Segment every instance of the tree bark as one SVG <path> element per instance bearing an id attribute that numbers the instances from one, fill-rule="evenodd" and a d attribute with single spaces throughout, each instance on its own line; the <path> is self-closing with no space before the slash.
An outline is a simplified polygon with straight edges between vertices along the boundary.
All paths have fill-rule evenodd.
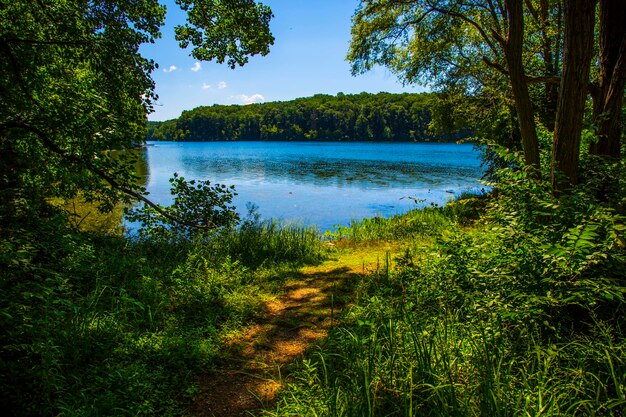
<path id="1" fill-rule="evenodd" d="M 587 97 L 591 60 L 593 52 L 595 9 L 596 0 L 565 0 L 565 37 L 563 71 L 560 85 L 553 143 L 551 171 L 551 178 L 553 187 L 556 194 L 565 191 L 572 185 L 577 183 L 581 134 L 585 101 Z"/>
<path id="2" fill-rule="evenodd" d="M 527 164 L 533 166 L 539 170 L 540 166 L 539 147 L 534 117 L 533 108 L 526 80 L 522 57 L 524 30 L 523 3 L 518 0 L 505 0 L 507 12 L 508 30 L 506 42 L 503 49 L 508 68 L 516 110 L 517 110 L 523 149 L 524 149 L 525 161 Z"/>
<path id="3" fill-rule="evenodd" d="M 619 158 L 620 154 L 622 129 L 621 124 L 621 113 L 626 75 L 626 3 L 622 0 L 600 0 L 599 15 L 599 47 L 598 80 L 597 91 L 593 98 L 593 118 L 598 130 L 598 142 L 591 145 L 589 153 L 606 157 Z"/>
<path id="4" fill-rule="evenodd" d="M 542 57 L 544 65 L 544 75 L 550 77 L 556 77 L 559 75 L 558 70 L 558 50 L 560 47 L 560 40 L 558 36 L 555 41 L 549 33 L 549 10 L 551 6 L 547 0 L 540 0 L 539 5 L 539 16 L 542 34 Z M 556 109 L 558 101 L 558 83 L 546 82 L 545 85 L 544 99 L 545 113 L 543 119 L 544 124 L 549 131 L 553 133 L 556 117 Z M 560 33 L 562 15 L 561 17 L 560 4 L 557 4 L 558 11 L 556 16 L 557 22 L 557 33 Z"/>

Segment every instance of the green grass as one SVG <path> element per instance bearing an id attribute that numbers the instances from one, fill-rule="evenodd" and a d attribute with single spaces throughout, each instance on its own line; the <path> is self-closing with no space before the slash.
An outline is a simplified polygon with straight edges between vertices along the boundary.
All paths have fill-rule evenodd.
<path id="1" fill-rule="evenodd" d="M 121 415 L 181 415 L 195 392 L 194 376 L 212 368 L 226 336 L 239 329 L 258 313 L 263 300 L 279 289 L 287 272 L 302 264 L 319 262 L 323 255 L 321 242 L 314 232 L 262 222 L 240 230 L 225 230 L 197 241 L 154 241 L 72 232 L 57 224 L 44 225 L 35 236 L 19 235 L 3 240 L 2 269 L 0 276 L 0 317 L 3 333 L 0 349 L 0 380 L 3 408 L 13 415 L 69 415 L 74 416 Z"/>
<path id="2" fill-rule="evenodd" d="M 15 415 L 182 415 L 196 392 L 194 377 L 215 367 L 222 343 L 260 313 L 263 301 L 275 294 L 298 267 L 317 264 L 339 250 L 346 267 L 359 269 L 360 262 L 376 261 L 371 273 L 353 285 L 346 307 L 324 340 L 300 362 L 293 364 L 278 403 L 264 414 L 276 416 L 512 416 L 623 415 L 626 411 L 626 346 L 624 330 L 626 249 L 625 220 L 620 210 L 605 207 L 582 194 L 558 201 L 531 182 L 528 188 L 500 188 L 500 195 L 485 199 L 469 197 L 440 208 L 430 207 L 388 219 L 367 219 L 323 237 L 311 229 L 247 220 L 241 228 L 218 231 L 194 240 L 174 239 L 137 240 L 74 231 L 53 218 L 0 239 L 0 322 L 3 332 L 0 354 L 2 404 Z M 389 255 L 382 259 L 367 257 L 369 248 L 388 248 Z"/>
<path id="3" fill-rule="evenodd" d="M 418 237 L 425 237 L 437 235 L 444 231 L 469 224 L 478 217 L 480 210 L 484 205 L 485 195 L 464 194 L 457 199 L 443 206 L 428 206 L 420 209 L 416 209 L 401 215 L 396 215 L 389 218 L 376 217 L 363 219 L 358 221 L 352 221 L 349 227 L 339 226 L 336 231 L 326 233 L 327 238 L 338 240 L 346 239 L 353 243 L 360 242 L 385 241 L 405 241 L 414 240 Z"/>
<path id="4" fill-rule="evenodd" d="M 527 212 L 510 212 L 521 204 L 506 196 L 493 199 L 484 219 L 471 223 L 459 216 L 458 208 L 429 209 L 389 220 L 368 220 L 355 225 L 344 234 L 363 241 L 392 237 L 401 240 L 406 248 L 402 255 L 385 263 L 385 267 L 362 279 L 354 305 L 345 311 L 338 326 L 295 369 L 275 409 L 266 411 L 267 416 L 513 416 L 623 415 L 626 411 L 626 344 L 624 336 L 625 284 L 624 218 L 596 204 L 574 211 L 564 204 L 581 204 L 576 198 L 559 205 L 543 201 L 526 203 Z M 433 221 L 425 228 L 415 228 L 403 236 L 396 231 L 412 221 Z M 544 221 L 528 223 L 523 217 L 541 211 Z M 577 216 L 571 220 L 564 218 L 572 213 Z M 552 228 L 552 220 L 563 226 Z M 549 202 L 551 196 L 539 195 Z"/>
<path id="5" fill-rule="evenodd" d="M 485 329 L 470 327 L 451 316 L 425 326 L 412 316 L 379 318 L 361 313 L 355 322 L 336 329 L 327 342 L 300 364 L 295 379 L 285 391 L 276 410 L 265 415 L 332 416 L 430 415 L 434 416 L 589 415 L 620 415 L 624 410 L 623 386 L 626 381 L 624 365 L 625 345 L 622 340 L 616 345 L 611 338 L 583 338 L 563 344 L 546 346 L 535 340 L 530 340 L 513 355 L 506 340 L 496 333 L 506 330 L 498 327 L 488 334 Z"/>

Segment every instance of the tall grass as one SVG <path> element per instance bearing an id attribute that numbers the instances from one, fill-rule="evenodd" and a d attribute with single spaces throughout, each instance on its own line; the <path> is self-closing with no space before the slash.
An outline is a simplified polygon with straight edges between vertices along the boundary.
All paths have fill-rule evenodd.
<path id="1" fill-rule="evenodd" d="M 434 222 L 433 227 L 415 228 L 402 239 L 411 250 L 362 280 L 356 304 L 345 311 L 339 325 L 334 327 L 326 340 L 297 367 L 275 409 L 265 414 L 275 416 L 518 416 L 614 416 L 626 414 L 626 338 L 623 330 L 626 293 L 624 273 L 626 262 L 624 217 L 583 195 L 557 201 L 531 180 L 525 189 L 518 186 L 499 190 L 504 194 L 492 200 L 484 218 L 472 228 L 454 227 L 462 222 L 454 205 L 446 209 L 430 209 L 408 215 Z M 402 235 L 393 228 L 403 219 L 397 218 L 386 223 L 366 221 L 345 233 L 363 240 Z M 423 233 L 433 233 L 431 241 L 423 239 Z"/>
<path id="2" fill-rule="evenodd" d="M 479 211 L 484 204 L 485 195 L 463 194 L 458 199 L 443 206 L 432 205 L 419 209 L 412 210 L 406 213 L 386 218 L 379 217 L 367 218 L 358 221 L 353 220 L 349 227 L 338 226 L 336 230 L 325 233 L 327 237 L 335 240 L 348 239 L 353 242 L 392 241 L 403 241 L 413 239 L 417 237 L 425 237 L 437 235 L 446 230 L 453 229 L 460 225 L 465 225 L 478 217 Z"/>
<path id="3" fill-rule="evenodd" d="M 251 225 L 238 230 L 226 230 L 198 240 L 139 240 L 74 232 L 58 224 L 48 223 L 38 230 L 37 237 L 15 234 L 3 240 L 0 273 L 0 321 L 2 332 L 0 347 L 0 398 L 3 411 L 11 415 L 133 415 L 181 415 L 195 392 L 194 374 L 211 369 L 220 351 L 223 337 L 247 323 L 258 313 L 262 303 L 283 279 L 282 273 L 295 265 L 319 261 L 323 255 L 321 243 L 315 232 L 271 223 Z"/>
<path id="4" fill-rule="evenodd" d="M 243 224 L 240 228 L 223 231 L 202 243 L 218 253 L 225 253 L 232 257 L 237 259 L 249 266 L 269 265 L 279 263 L 291 263 L 295 265 L 299 264 L 319 262 L 324 256 L 324 250 L 319 234 L 315 229 L 289 224 L 284 224 L 270 220 Z"/>
<path id="5" fill-rule="evenodd" d="M 411 312 L 393 311 L 383 303 L 389 300 L 379 299 L 349 312 L 343 326 L 334 329 L 328 339 L 299 366 L 276 408 L 264 415 L 281 416 L 293 415 L 304 416 L 499 416 L 528 415 L 532 416 L 621 415 L 626 409 L 626 400 L 623 392 L 626 381 L 626 344 L 622 338 L 613 334 L 597 334 L 576 338 L 568 342 L 547 345 L 532 337 L 522 341 L 512 341 L 506 334 L 507 328 L 500 323 L 483 326 L 468 323 L 453 314 L 445 313 L 429 323 Z M 596 323 L 596 330 L 603 328 L 603 323 Z"/>

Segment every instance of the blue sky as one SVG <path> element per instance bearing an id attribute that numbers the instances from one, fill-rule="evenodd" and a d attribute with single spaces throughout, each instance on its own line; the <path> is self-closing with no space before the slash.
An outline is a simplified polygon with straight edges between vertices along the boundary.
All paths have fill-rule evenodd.
<path id="1" fill-rule="evenodd" d="M 142 48 L 143 55 L 153 59 L 160 65 L 153 75 L 159 97 L 154 113 L 149 116 L 149 120 L 165 120 L 178 117 L 182 111 L 204 105 L 221 104 L 245 104 L 253 102 L 282 101 L 321 93 L 325 94 L 371 92 L 421 92 L 422 88 L 409 86 L 403 87 L 394 75 L 384 68 L 376 68 L 366 74 L 353 77 L 350 73 L 350 65 L 345 59 L 350 39 L 351 18 L 358 4 L 358 0 L 266 0 L 262 2 L 271 7 L 275 17 L 269 25 L 276 40 L 268 55 L 252 57 L 247 65 L 231 70 L 228 66 L 209 62 L 198 62 L 188 55 L 191 50 L 181 50 L 174 38 L 173 27 L 184 22 L 184 13 L 178 9 L 173 0 L 166 0 L 168 12 L 162 38 L 155 43 Z"/>

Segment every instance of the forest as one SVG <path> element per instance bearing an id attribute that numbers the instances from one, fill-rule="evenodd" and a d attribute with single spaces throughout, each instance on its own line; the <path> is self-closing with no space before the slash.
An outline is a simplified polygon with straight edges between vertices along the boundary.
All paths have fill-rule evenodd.
<path id="1" fill-rule="evenodd" d="M 624 88 L 626 80 L 626 7 L 621 0 L 360 0 L 354 13 L 347 57 L 355 76 L 382 65 L 405 83 L 424 85 L 436 94 L 316 96 L 283 104 L 201 108 L 154 127 L 151 139 L 196 140 L 218 125 L 204 120 L 222 120 L 217 136 L 244 139 L 251 133 L 288 141 L 296 131 L 317 138 L 345 134 L 337 126 L 352 119 L 355 139 L 413 140 L 425 131 L 454 135 L 471 125 L 472 139 L 484 147 L 490 193 L 462 196 L 444 205 L 423 207 L 395 217 L 363 219 L 327 232 L 260 219 L 253 206 L 246 217 L 235 212 L 233 187 L 171 175 L 172 205 L 153 203 L 141 179 L 136 146 L 148 137 L 147 117 L 156 104 L 153 61 L 141 55 L 141 46 L 160 38 L 167 8 L 157 0 L 17 0 L 0 2 L 0 405 L 6 416 L 177 416 L 181 415 L 348 416 L 626 416 L 626 158 Z M 175 39 L 196 59 L 236 67 L 272 52 L 272 9 L 254 0 L 176 0 L 187 21 L 175 28 Z M 119 229 L 122 212 L 141 227 L 132 238 Z M 241 125 L 239 117 L 258 112 L 267 124 Z M 353 106 L 353 114 L 334 117 L 336 106 Z"/>
<path id="2" fill-rule="evenodd" d="M 428 142 L 457 141 L 471 136 L 470 127 L 436 133 L 435 127 L 431 128 L 433 94 L 391 94 L 387 93 L 348 95 L 339 93 L 335 96 L 319 94 L 308 98 L 300 98 L 292 101 L 255 104 L 244 106 L 233 105 L 229 106 L 217 105 L 197 108 L 183 113 L 179 118 L 164 122 L 148 122 L 148 140 L 195 141 L 233 140 L 272 141 L 409 141 Z M 436 115 L 437 120 L 443 123 L 447 115 Z"/>

